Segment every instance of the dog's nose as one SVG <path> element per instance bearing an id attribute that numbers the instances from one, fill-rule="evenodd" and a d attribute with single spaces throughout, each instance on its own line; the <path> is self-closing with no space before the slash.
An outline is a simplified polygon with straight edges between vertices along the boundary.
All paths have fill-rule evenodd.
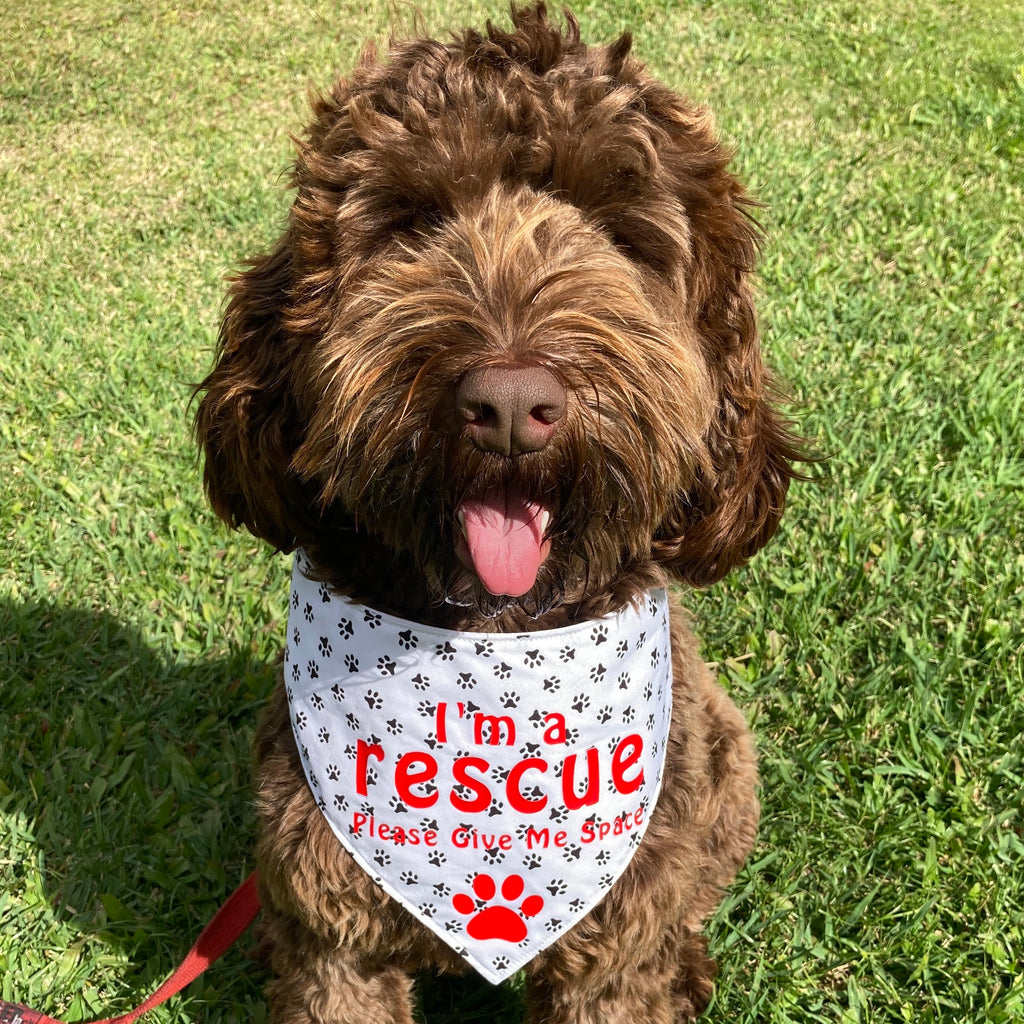
<path id="1" fill-rule="evenodd" d="M 457 414 L 473 443 L 479 450 L 513 456 L 540 451 L 548 444 L 565 415 L 567 405 L 565 389 L 552 372 L 540 366 L 521 367 L 486 367 L 467 372 L 458 383 L 455 397 Z"/>

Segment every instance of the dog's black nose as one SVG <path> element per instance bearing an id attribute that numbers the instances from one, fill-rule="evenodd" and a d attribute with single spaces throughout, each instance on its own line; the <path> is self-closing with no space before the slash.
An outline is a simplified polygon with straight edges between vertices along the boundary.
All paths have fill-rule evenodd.
<path id="1" fill-rule="evenodd" d="M 512 456 L 540 451 L 548 444 L 566 413 L 567 402 L 565 389 L 553 373 L 540 366 L 520 367 L 487 367 L 469 371 L 459 381 L 455 395 L 456 411 L 473 444 L 480 450 Z"/>

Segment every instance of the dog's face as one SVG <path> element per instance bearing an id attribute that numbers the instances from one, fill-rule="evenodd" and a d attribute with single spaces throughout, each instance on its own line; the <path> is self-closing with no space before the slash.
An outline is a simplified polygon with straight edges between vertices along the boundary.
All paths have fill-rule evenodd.
<path id="1" fill-rule="evenodd" d="M 797 450 L 768 402 L 748 284 L 757 245 L 742 193 L 704 115 L 654 80 L 628 55 L 628 37 L 607 48 L 586 48 L 571 18 L 564 32 L 549 23 L 542 5 L 515 13 L 513 32 L 468 33 L 450 45 L 424 40 L 396 46 L 386 64 L 367 56 L 351 77 L 314 104 L 314 120 L 298 148 L 290 222 L 275 250 L 237 278 L 222 329 L 218 364 L 205 382 L 196 425 L 207 452 L 206 483 L 216 511 L 281 548 L 303 545 L 342 582 L 356 546 L 387 572 L 389 559 L 414 566 L 431 598 L 495 613 L 513 603 L 530 613 L 622 586 L 622 580 L 660 568 L 697 585 L 713 581 L 765 543 L 777 524 Z"/>

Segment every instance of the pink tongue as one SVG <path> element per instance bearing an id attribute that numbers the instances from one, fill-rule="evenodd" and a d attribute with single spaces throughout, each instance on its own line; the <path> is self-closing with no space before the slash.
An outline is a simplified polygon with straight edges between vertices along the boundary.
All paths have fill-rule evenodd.
<path id="1" fill-rule="evenodd" d="M 543 509 L 536 503 L 528 502 L 513 494 L 493 492 L 482 499 L 467 501 L 460 506 L 469 554 L 475 571 L 486 589 L 494 595 L 522 596 L 533 587 L 543 556 L 543 532 L 540 519 Z"/>

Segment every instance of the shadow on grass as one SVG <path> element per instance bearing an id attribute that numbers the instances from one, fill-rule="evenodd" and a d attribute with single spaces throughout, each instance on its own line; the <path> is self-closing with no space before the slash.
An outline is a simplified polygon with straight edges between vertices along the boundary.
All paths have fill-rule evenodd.
<path id="1" fill-rule="evenodd" d="M 143 999 L 176 965 L 223 900 L 253 867 L 255 824 L 251 798 L 251 747 L 259 710 L 274 685 L 275 669 L 237 652 L 226 658 L 179 663 L 152 649 L 140 632 L 104 613 L 51 604 L 0 602 L 0 811 L 8 821 L 20 822 L 7 865 L 0 865 L 0 879 L 13 895 L 14 907 L 5 917 L 37 923 L 23 941 L 90 943 L 120 952 L 126 964 L 114 1014 Z M 421 976 L 422 1019 L 430 1024 L 482 1021 L 507 1024 L 523 1019 L 520 995 L 507 986 L 497 989 L 474 977 L 447 979 Z M 250 959 L 255 942 L 250 933 L 187 995 L 198 995 L 202 1020 L 256 1020 L 265 1017 L 262 989 L 267 977 Z M 48 912 L 17 902 L 36 885 L 39 875 Z"/>
<path id="2" fill-rule="evenodd" d="M 251 744 L 258 710 L 273 684 L 274 667 L 250 662 L 243 654 L 182 664 L 150 648 L 140 632 L 104 613 L 43 603 L 17 603 L 0 601 L 0 807 L 6 820 L 19 822 L 10 865 L 0 868 L 10 893 L 41 893 L 51 910 L 44 914 L 28 900 L 21 918 L 38 923 L 34 932 L 45 945 L 72 941 L 81 951 L 100 946 L 120 952 L 127 962 L 120 991 L 126 1003 L 156 987 L 181 959 L 224 898 L 252 868 L 254 817 L 251 805 Z M 254 945 L 250 935 L 215 968 L 219 998 L 228 1003 L 258 998 L 262 983 L 245 954 Z"/>

